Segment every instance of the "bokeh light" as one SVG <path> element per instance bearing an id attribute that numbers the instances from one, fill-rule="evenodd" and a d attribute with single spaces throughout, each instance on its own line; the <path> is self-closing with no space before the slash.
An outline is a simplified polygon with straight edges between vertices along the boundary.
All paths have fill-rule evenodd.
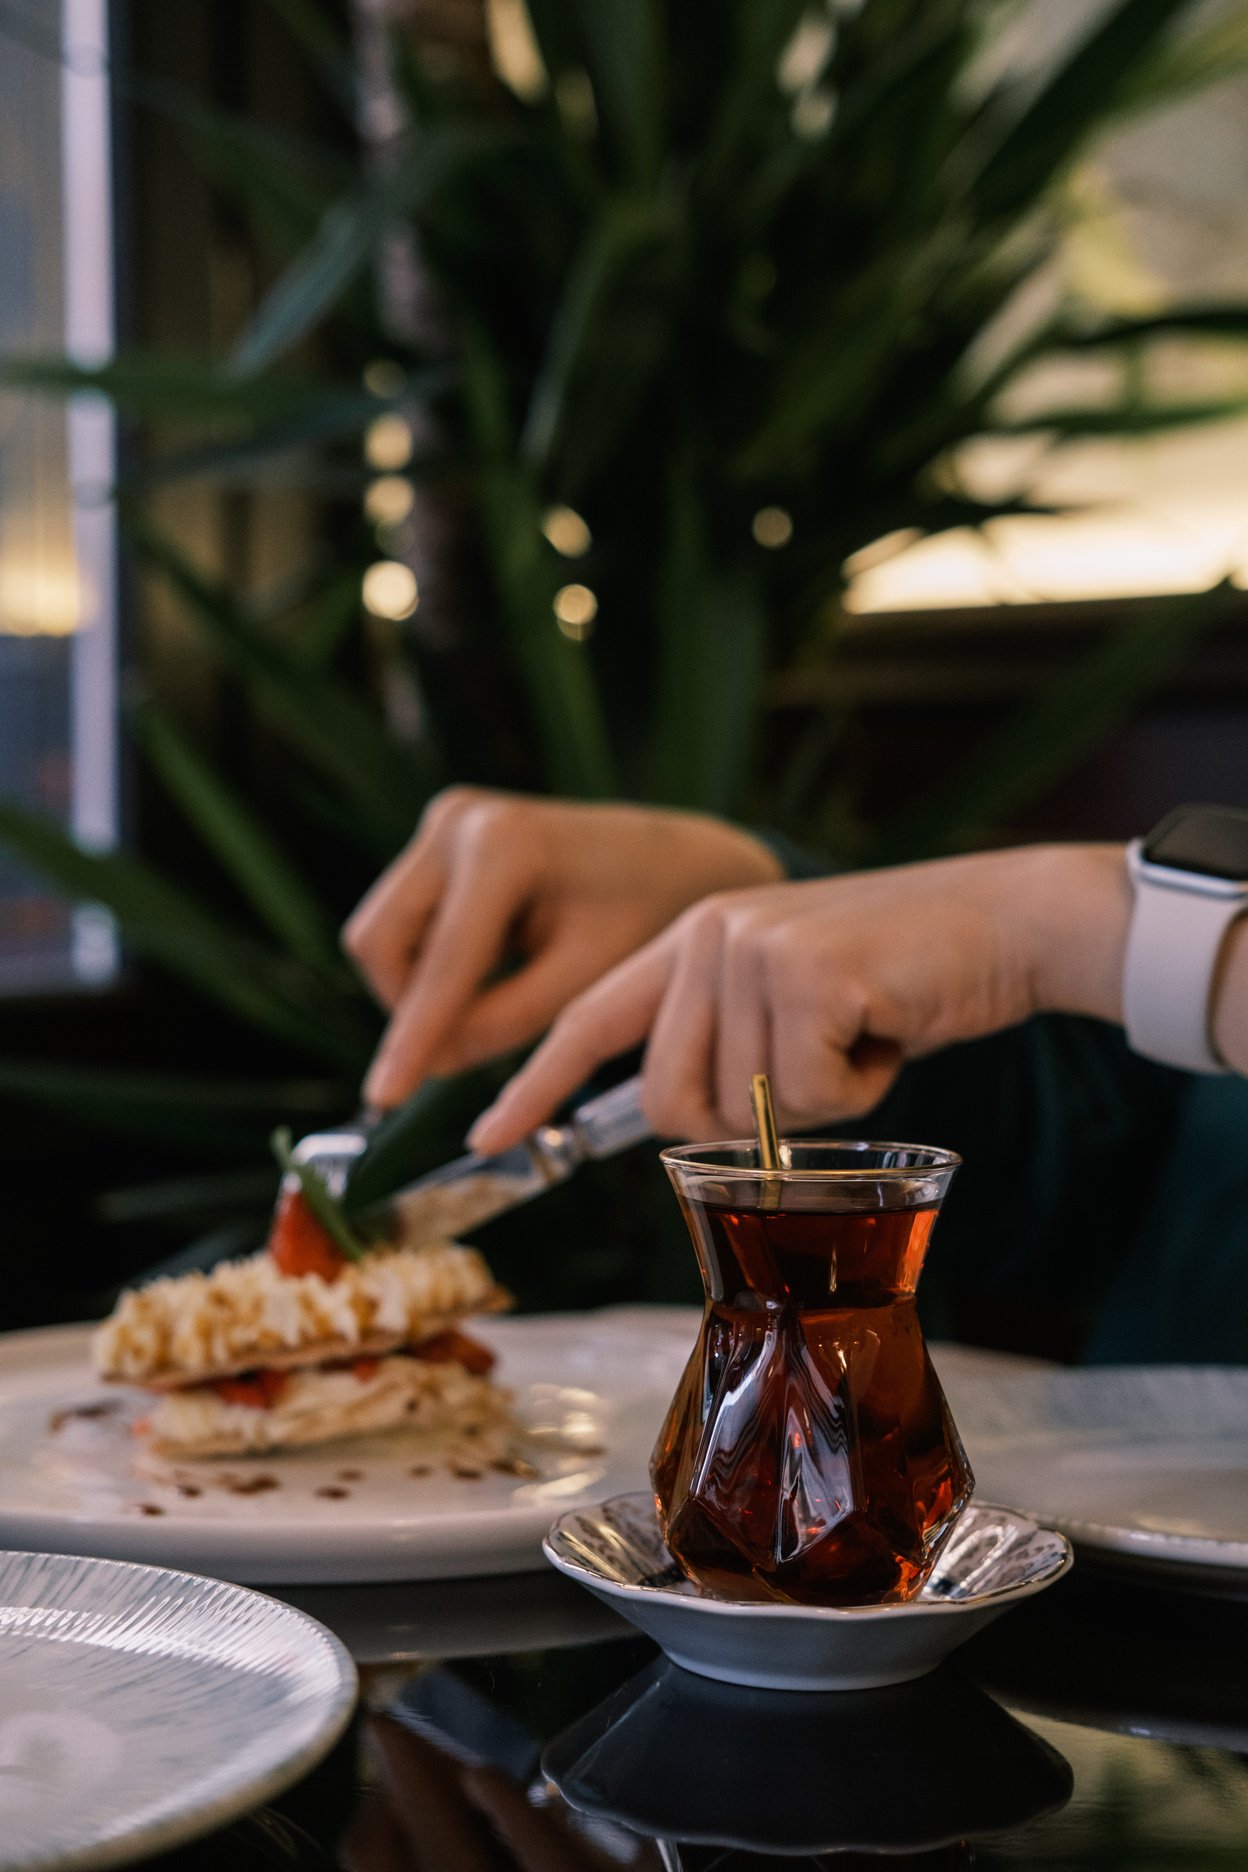
<path id="1" fill-rule="evenodd" d="M 401 365 L 391 359 L 379 359 L 371 362 L 366 366 L 363 375 L 364 386 L 374 395 L 383 398 L 392 398 L 401 395 L 407 385 L 407 374 Z"/>
<path id="2" fill-rule="evenodd" d="M 372 615 L 391 620 L 402 620 L 412 615 L 418 605 L 418 590 L 416 578 L 409 567 L 394 559 L 375 562 L 365 572 L 363 582 L 363 602 Z"/>
<path id="3" fill-rule="evenodd" d="M 752 537 L 761 547 L 771 550 L 782 548 L 792 539 L 794 529 L 791 516 L 785 509 L 775 506 L 761 508 L 754 516 L 751 525 Z"/>
<path id="4" fill-rule="evenodd" d="M 414 504 L 415 489 L 411 481 L 401 475 L 385 475 L 372 482 L 368 487 L 365 498 L 365 510 L 368 518 L 378 525 L 395 526 L 407 518 Z"/>
<path id="5" fill-rule="evenodd" d="M 592 544 L 592 536 L 588 525 L 578 513 L 568 506 L 556 505 L 547 511 L 541 522 L 541 529 L 548 542 L 563 556 L 577 558 L 588 552 Z"/>
<path id="6" fill-rule="evenodd" d="M 598 601 L 594 592 L 584 584 L 573 583 L 560 588 L 553 601 L 553 607 L 559 630 L 566 637 L 575 642 L 582 642 L 590 635 L 598 609 Z"/>
<path id="7" fill-rule="evenodd" d="M 414 443 L 411 427 L 404 418 L 394 413 L 388 413 L 377 417 L 369 426 L 364 437 L 364 453 L 369 464 L 378 470 L 393 471 L 403 468 L 411 459 Z"/>

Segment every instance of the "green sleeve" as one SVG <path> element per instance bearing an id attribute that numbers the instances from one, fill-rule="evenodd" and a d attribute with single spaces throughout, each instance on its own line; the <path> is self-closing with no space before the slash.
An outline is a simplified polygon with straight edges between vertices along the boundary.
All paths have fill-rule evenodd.
<path id="1" fill-rule="evenodd" d="M 821 859 L 784 834 L 768 828 L 750 827 L 751 834 L 768 848 L 780 862 L 789 881 L 807 881 L 821 876 L 834 875 L 837 868 L 825 859 Z"/>

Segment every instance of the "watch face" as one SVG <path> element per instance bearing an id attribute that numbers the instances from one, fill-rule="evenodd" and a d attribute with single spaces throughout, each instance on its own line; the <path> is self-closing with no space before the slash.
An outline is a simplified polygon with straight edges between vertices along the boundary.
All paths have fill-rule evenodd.
<path id="1" fill-rule="evenodd" d="M 1190 871 L 1236 882 L 1248 883 L 1248 810 L 1195 805 L 1181 807 L 1164 818 L 1143 843 L 1145 861 L 1182 871 Z"/>

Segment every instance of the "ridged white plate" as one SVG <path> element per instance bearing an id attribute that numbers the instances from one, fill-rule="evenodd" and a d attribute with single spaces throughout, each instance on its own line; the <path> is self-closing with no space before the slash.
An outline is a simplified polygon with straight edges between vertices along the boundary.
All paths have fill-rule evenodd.
<path id="1" fill-rule="evenodd" d="M 1165 1583 L 1228 1593 L 1248 1593 L 1248 1368 L 1168 1366 L 1065 1369 L 1034 1367 L 980 1375 L 970 1363 L 940 1363 L 942 1381 L 983 1493 L 1063 1529 L 1078 1549 L 1100 1564 L 1147 1571 Z"/>
<path id="2" fill-rule="evenodd" d="M 862 1690 L 908 1682 L 935 1669 L 952 1651 L 1014 1604 L 1055 1582 L 1072 1564 L 1068 1541 L 1024 1516 L 977 1501 L 964 1510 L 928 1582 L 906 1603 L 842 1609 L 791 1604 L 731 1601 L 708 1594 L 680 1575 L 659 1531 L 652 1494 L 635 1493 L 567 1513 L 552 1526 L 544 1547 L 548 1559 L 653 1639 L 674 1663 L 698 1675 L 752 1688 L 809 1691 Z"/>
<path id="3" fill-rule="evenodd" d="M 536 1478 L 487 1471 L 465 1478 L 432 1461 L 419 1434 L 405 1431 L 350 1439 L 301 1452 L 161 1466 L 157 1481 L 143 1471 L 131 1423 L 146 1408 L 143 1394 L 100 1385 L 91 1374 L 88 1329 L 69 1327 L 0 1336 L 0 1546 L 93 1554 L 183 1567 L 238 1581 L 297 1584 L 461 1577 L 541 1568 L 541 1541 L 552 1518 L 566 1507 L 645 1484 L 652 1446 L 697 1330 L 699 1316 L 684 1309 L 634 1308 L 475 1322 L 473 1331 L 499 1353 L 498 1379 L 514 1392 L 519 1417 L 535 1432 Z"/>
<path id="4" fill-rule="evenodd" d="M 69 1872 L 69 1868 L 103 1868 L 163 1850 L 230 1821 L 293 1783 L 323 1756 L 346 1726 L 357 1694 L 355 1669 L 340 1642 L 304 1614 L 249 1590 L 162 1569 L 48 1554 L 0 1552 L 0 1872 Z"/>

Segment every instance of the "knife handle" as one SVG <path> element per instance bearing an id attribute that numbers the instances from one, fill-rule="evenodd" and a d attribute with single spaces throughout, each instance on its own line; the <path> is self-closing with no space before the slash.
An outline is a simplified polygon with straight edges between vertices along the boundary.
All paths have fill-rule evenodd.
<path id="1" fill-rule="evenodd" d="M 640 1079 L 636 1077 L 624 1081 L 609 1091 L 583 1104 L 573 1112 L 571 1122 L 585 1155 L 590 1158 L 604 1158 L 618 1153 L 653 1136 L 652 1128 L 642 1112 L 639 1101 Z"/>

